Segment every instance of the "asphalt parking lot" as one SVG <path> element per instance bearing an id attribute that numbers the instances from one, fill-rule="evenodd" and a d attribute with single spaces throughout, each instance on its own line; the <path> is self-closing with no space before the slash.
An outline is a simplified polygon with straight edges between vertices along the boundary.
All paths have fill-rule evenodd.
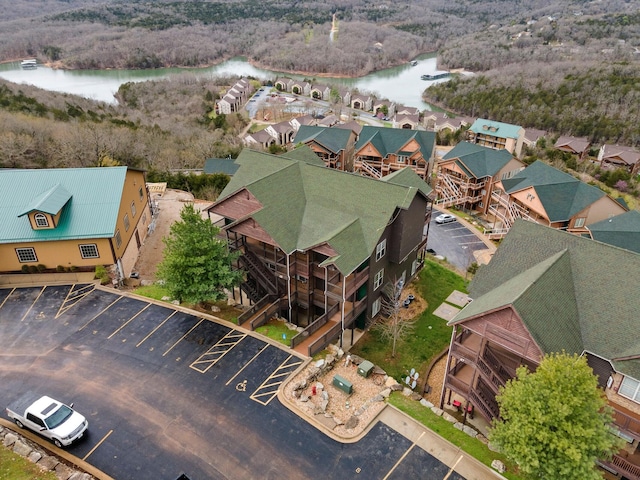
<path id="1" fill-rule="evenodd" d="M 28 391 L 75 403 L 75 408 L 90 420 L 87 436 L 67 450 L 116 479 L 172 480 L 184 473 L 192 480 L 216 479 L 347 478 L 388 479 L 419 478 L 459 480 L 463 478 L 384 423 L 377 423 L 358 443 L 344 444 L 333 440 L 280 404 L 276 396 L 278 388 L 304 361 L 294 353 L 241 330 L 179 310 L 90 285 L 56 286 L 0 289 L 0 405 L 7 405 Z"/>
<path id="2" fill-rule="evenodd" d="M 435 250 L 436 254 L 445 257 L 447 261 L 461 272 L 466 272 L 467 268 L 476 260 L 474 256 L 474 251 L 479 250 L 485 250 L 487 247 L 471 229 L 457 220 L 453 222 L 441 224 L 437 224 L 435 220 L 439 212 L 434 210 L 431 221 L 429 225 L 427 247 L 428 248 Z"/>

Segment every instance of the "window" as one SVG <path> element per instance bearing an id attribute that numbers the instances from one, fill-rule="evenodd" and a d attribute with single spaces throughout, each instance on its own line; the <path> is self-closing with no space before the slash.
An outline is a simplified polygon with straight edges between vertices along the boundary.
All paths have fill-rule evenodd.
<path id="1" fill-rule="evenodd" d="M 135 217 L 136 213 L 136 208 L 135 203 L 133 200 L 131 203 L 131 209 L 132 217 Z"/>
<path id="2" fill-rule="evenodd" d="M 95 258 L 99 258 L 99 256 L 98 249 L 96 244 L 80 244 L 79 247 L 82 259 L 86 259 Z"/>
<path id="3" fill-rule="evenodd" d="M 144 197 L 143 192 L 143 190 L 141 186 L 139 189 L 139 197 L 141 201 L 142 201 Z"/>
<path id="4" fill-rule="evenodd" d="M 418 265 L 418 259 L 414 259 L 411 266 L 411 276 L 412 276 L 416 273 Z"/>
<path id="5" fill-rule="evenodd" d="M 408 157 L 404 155 L 398 155 L 397 159 L 398 163 L 402 163 L 402 164 L 406 163 Z"/>
<path id="6" fill-rule="evenodd" d="M 124 217 L 124 223 L 125 231 L 128 231 L 130 227 L 130 223 L 128 214 L 125 214 Z"/>
<path id="7" fill-rule="evenodd" d="M 632 378 L 625 376 L 619 388 L 618 393 L 623 396 L 628 398 L 636 402 L 640 403 L 640 382 Z"/>
<path id="8" fill-rule="evenodd" d="M 20 263 L 33 262 L 37 262 L 37 257 L 35 251 L 35 249 L 30 247 L 31 248 L 17 248 L 16 251 Z"/>
<path id="9" fill-rule="evenodd" d="M 36 213 L 34 217 L 35 221 L 37 227 L 48 227 L 49 225 L 47 217 L 44 214 L 40 213 Z"/>
<path id="10" fill-rule="evenodd" d="M 119 248 L 120 248 L 122 244 L 122 240 L 121 235 L 119 230 L 117 230 L 115 235 L 116 247 Z"/>
<path id="11" fill-rule="evenodd" d="M 380 312 L 381 306 L 381 298 L 377 298 L 372 305 L 372 311 L 371 316 L 374 317 Z"/>
<path id="12" fill-rule="evenodd" d="M 374 278 L 374 290 L 378 289 L 382 284 L 384 279 L 384 269 L 381 269 L 381 270 L 377 272 Z"/>
<path id="13" fill-rule="evenodd" d="M 386 239 L 384 239 L 377 245 L 376 250 L 376 261 L 379 261 L 385 255 L 386 251 Z"/>
<path id="14" fill-rule="evenodd" d="M 584 226 L 586 218 L 583 217 L 575 219 L 574 228 L 579 228 Z"/>

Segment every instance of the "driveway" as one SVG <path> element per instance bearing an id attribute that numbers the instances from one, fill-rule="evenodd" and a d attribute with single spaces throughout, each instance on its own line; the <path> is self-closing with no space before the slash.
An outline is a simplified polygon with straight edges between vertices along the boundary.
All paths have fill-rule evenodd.
<path id="1" fill-rule="evenodd" d="M 304 361 L 289 350 L 225 324 L 114 291 L 90 285 L 59 286 L 0 289 L 0 405 L 10 403 L 27 391 L 53 396 L 67 402 L 75 402 L 75 407 L 89 419 L 88 436 L 68 450 L 117 480 L 175 479 L 183 473 L 193 480 L 240 478 L 244 479 L 319 478 L 398 479 L 418 476 L 423 479 L 464 479 L 388 424 L 379 422 L 357 443 L 344 444 L 332 439 L 280 404 L 276 396 L 279 387 Z"/>
<path id="2" fill-rule="evenodd" d="M 462 275 L 466 274 L 467 269 L 473 262 L 477 262 L 475 253 L 489 248 L 479 236 L 477 231 L 473 227 L 458 217 L 456 221 L 443 224 L 437 224 L 435 219 L 441 212 L 434 209 L 431 221 L 429 225 L 425 227 L 425 232 L 428 227 L 428 235 L 427 248 L 435 250 L 436 254 L 445 258 L 447 262 L 456 268 Z M 491 248 L 495 251 L 495 246 Z"/>

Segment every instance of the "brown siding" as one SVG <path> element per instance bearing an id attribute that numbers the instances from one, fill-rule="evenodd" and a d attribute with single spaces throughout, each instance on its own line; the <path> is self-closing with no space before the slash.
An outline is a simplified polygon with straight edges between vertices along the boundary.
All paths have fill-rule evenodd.
<path id="1" fill-rule="evenodd" d="M 254 212 L 262 207 L 262 204 L 247 190 L 243 189 L 220 203 L 211 207 L 209 211 L 230 219 L 238 219 L 248 215 Z"/>

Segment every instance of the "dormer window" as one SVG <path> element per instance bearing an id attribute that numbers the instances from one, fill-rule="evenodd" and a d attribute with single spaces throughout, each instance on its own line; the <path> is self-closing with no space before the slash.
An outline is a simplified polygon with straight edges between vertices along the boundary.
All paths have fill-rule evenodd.
<path id="1" fill-rule="evenodd" d="M 47 227 L 49 226 L 49 222 L 47 216 L 41 213 L 36 213 L 34 216 L 35 223 L 37 227 Z"/>

